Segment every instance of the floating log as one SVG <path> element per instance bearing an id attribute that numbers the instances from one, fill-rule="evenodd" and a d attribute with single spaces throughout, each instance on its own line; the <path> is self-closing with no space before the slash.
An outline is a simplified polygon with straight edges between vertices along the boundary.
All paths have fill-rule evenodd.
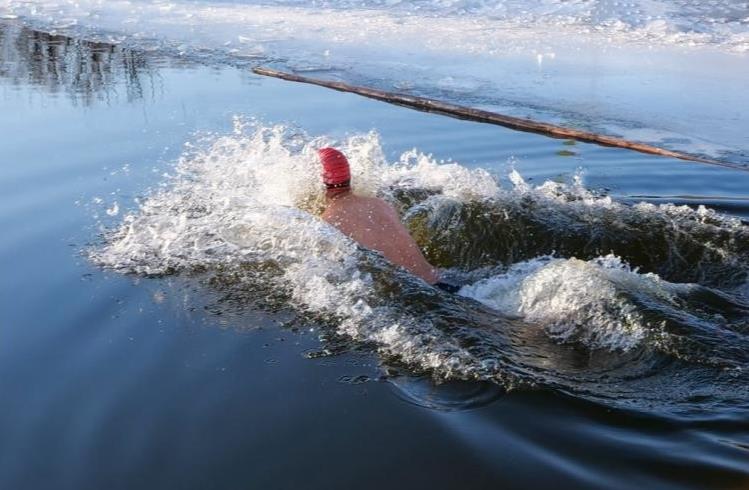
<path id="1" fill-rule="evenodd" d="M 455 118 L 493 124 L 516 130 L 540 134 L 555 138 L 569 139 L 611 147 L 624 148 L 644 153 L 726 167 L 740 170 L 749 171 L 749 166 L 706 158 L 681 152 L 669 150 L 616 137 L 598 134 L 531 120 L 504 115 L 497 113 L 422 97 L 351 85 L 341 82 L 318 79 L 294 74 L 265 67 L 256 67 L 251 70 L 256 74 L 291 81 L 316 85 L 344 92 L 353 93 L 366 97 L 426 112 L 446 115 Z"/>

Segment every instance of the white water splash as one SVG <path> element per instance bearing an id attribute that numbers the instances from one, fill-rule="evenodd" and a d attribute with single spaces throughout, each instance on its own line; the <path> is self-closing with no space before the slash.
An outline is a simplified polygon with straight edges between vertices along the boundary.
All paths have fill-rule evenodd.
<path id="1" fill-rule="evenodd" d="M 106 209 L 106 214 L 109 216 L 115 216 L 119 214 L 119 206 L 117 202 L 115 201 L 112 205 L 112 206 Z"/>
<path id="2" fill-rule="evenodd" d="M 360 268 L 361 254 L 354 243 L 317 217 L 322 193 L 316 149 L 337 143 L 325 137 L 311 137 L 296 128 L 244 123 L 237 119 L 235 132 L 197 145 L 188 145 L 168 181 L 124 217 L 121 225 L 110 233 L 103 245 L 90 251 L 92 260 L 105 267 L 131 273 L 158 274 L 213 267 L 231 271 L 271 263 L 281 272 L 268 279 L 289 292 L 295 307 L 338 319 L 338 332 L 356 340 L 375 343 L 383 351 L 430 369 L 465 375 L 481 364 L 426 319 L 414 316 L 374 295 L 374 279 Z M 650 274 L 640 274 L 611 255 L 587 262 L 571 258 L 540 258 L 510 266 L 507 272 L 463 288 L 462 294 L 478 300 L 507 315 L 521 315 L 529 322 L 542 325 L 552 337 L 561 341 L 578 341 L 592 348 L 630 349 L 641 341 L 648 327 L 627 295 L 641 295 L 667 302 L 680 286 L 669 284 Z M 595 213 L 597 209 L 626 213 L 682 215 L 695 219 L 714 220 L 721 226 L 741 226 L 715 213 L 686 207 L 641 205 L 629 208 L 585 189 L 579 176 L 570 184 L 548 182 L 533 188 L 516 172 L 511 174 L 512 187 L 504 190 L 492 176 L 482 169 L 469 170 L 457 163 L 439 163 L 426 154 L 411 149 L 394 162 L 386 160 L 377 134 L 373 132 L 349 137 L 337 145 L 350 157 L 355 192 L 388 197 L 394 188 L 431 189 L 435 199 L 464 202 L 500 199 L 510 202 L 532 197 L 540 211 L 566 208 L 577 213 Z"/>
<path id="3" fill-rule="evenodd" d="M 545 257 L 514 264 L 505 272 L 462 288 L 460 294 L 477 300 L 507 315 L 519 315 L 531 323 L 542 325 L 552 337 L 564 342 L 579 341 L 591 347 L 628 350 L 640 344 L 647 332 L 658 325 L 648 325 L 627 293 L 655 298 L 662 302 L 673 303 L 676 292 L 684 292 L 690 286 L 672 284 L 661 280 L 656 274 L 640 274 L 612 254 L 588 261 Z"/>

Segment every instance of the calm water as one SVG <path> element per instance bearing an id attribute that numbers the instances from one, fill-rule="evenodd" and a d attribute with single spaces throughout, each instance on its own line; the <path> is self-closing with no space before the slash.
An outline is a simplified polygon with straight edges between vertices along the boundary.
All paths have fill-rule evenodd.
<path id="1" fill-rule="evenodd" d="M 441 488 L 526 488 L 548 484 L 573 488 L 742 488 L 749 485 L 748 307 L 745 293 L 746 225 L 728 218 L 749 219 L 749 174 L 557 140 L 420 113 L 322 89 L 261 78 L 231 67 L 194 65 L 132 51 L 42 34 L 9 22 L 0 24 L 0 202 L 3 320 L 0 324 L 0 488 L 9 488 Z M 298 182 L 255 167 L 289 158 L 288 172 L 301 172 L 287 149 L 305 146 L 317 135 L 347 142 L 352 151 L 393 162 L 415 146 L 431 165 L 450 158 L 464 169 L 444 171 L 457 188 L 450 207 L 420 197 L 434 166 L 387 179 L 432 257 L 465 281 L 519 295 L 512 278 L 528 279 L 581 302 L 573 312 L 553 310 L 567 322 L 591 328 L 561 341 L 555 323 L 535 310 L 522 310 L 532 326 L 507 323 L 507 338 L 488 330 L 498 321 L 517 322 L 484 287 L 455 298 L 441 298 L 364 254 L 356 266 L 374 276 L 374 317 L 330 315 L 305 297 L 310 294 L 343 304 L 354 300 L 337 290 L 303 289 L 315 279 L 311 258 L 294 263 L 290 249 L 271 244 L 267 257 L 246 262 L 241 276 L 223 274 L 235 257 L 224 248 L 196 244 L 216 231 L 211 222 L 177 231 L 181 198 L 199 207 L 227 198 L 217 217 L 232 220 L 243 191 L 283 202 L 285 195 L 254 180 L 261 174 L 271 182 Z M 429 318 L 434 331 L 414 322 L 420 336 L 383 337 L 379 322 L 391 322 L 396 318 Z M 511 192 L 473 201 L 464 196 L 464 182 L 474 191 L 494 178 L 460 172 L 484 168 Z M 705 205 L 729 216 L 696 218 L 684 209 L 630 207 L 642 202 Z M 665 337 L 653 337 L 633 323 L 608 335 L 625 313 L 665 327 Z M 130 212 L 153 236 L 135 233 L 127 244 L 112 234 Z M 288 215 L 258 207 L 262 219 L 248 222 L 250 237 Z M 583 262 L 613 252 L 643 271 L 634 274 L 615 265 Z M 654 293 L 646 272 L 658 272 L 664 282 L 695 285 Z M 552 281 L 557 276 L 583 291 L 582 299 Z M 294 128 L 260 137 L 274 123 L 292 124 Z M 535 272 L 485 269 L 522 263 Z M 531 189 L 507 180 L 514 168 Z M 260 121 L 238 130 L 235 117 Z M 555 190 L 533 188 L 545 181 L 561 183 Z M 613 287 L 616 301 L 593 293 Z M 173 165 L 180 159 L 191 171 L 180 175 Z M 454 343 L 471 355 L 463 358 L 449 350 Z M 151 212 L 139 212 L 137 201 L 151 203 Z M 204 148 L 205 159 L 193 156 L 192 147 Z M 538 237 L 523 241 L 512 234 L 531 233 Z M 584 188 L 573 184 L 581 168 Z M 336 325 L 350 322 L 346 337 Z M 383 165 L 369 172 L 390 175 Z M 544 309 L 555 305 L 534 297 Z M 449 380 L 435 385 L 430 376 Z"/>

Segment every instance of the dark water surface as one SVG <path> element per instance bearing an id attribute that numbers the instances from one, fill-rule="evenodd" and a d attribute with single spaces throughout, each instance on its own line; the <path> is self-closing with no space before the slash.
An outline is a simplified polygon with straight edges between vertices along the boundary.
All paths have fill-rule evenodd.
<path id="1" fill-rule="evenodd" d="M 0 489 L 188 488 L 530 488 L 546 485 L 567 488 L 746 488 L 749 484 L 749 400 L 746 396 L 746 317 L 735 320 L 726 341 L 738 346 L 726 366 L 692 369 L 672 360 L 661 365 L 677 387 L 696 387 L 687 410 L 669 410 L 630 403 L 630 408 L 571 395 L 569 389 L 523 388 L 508 392 L 489 381 L 452 381 L 435 386 L 423 372 L 381 358 L 365 345 L 345 346 L 339 355 L 319 355 L 322 348 L 330 349 L 324 324 L 287 306 L 260 307 L 202 286 L 201 277 L 187 273 L 157 277 L 122 275 L 92 265 L 84 252 L 101 241 L 102 229 L 116 226 L 148 189 L 157 187 L 198 132 L 232 134 L 234 115 L 295 124 L 311 134 L 337 138 L 377 129 L 386 156 L 393 159 L 413 147 L 471 168 L 485 168 L 502 178 L 515 167 L 529 183 L 567 179 L 582 167 L 585 186 L 625 203 L 645 202 L 703 205 L 739 218 L 749 218 L 749 173 L 687 163 L 540 137 L 411 111 L 344 94 L 257 77 L 232 67 L 197 65 L 26 30 L 15 22 L 0 23 L 0 207 L 3 317 L 0 330 Z M 571 346 L 570 353 L 582 366 L 607 353 Z M 733 399 L 710 392 L 712 380 L 735 391 Z M 630 385 L 618 379 L 621 391 L 647 389 L 647 378 Z M 735 248 L 747 249 L 739 233 Z M 718 375 L 736 378 L 734 386 Z"/>

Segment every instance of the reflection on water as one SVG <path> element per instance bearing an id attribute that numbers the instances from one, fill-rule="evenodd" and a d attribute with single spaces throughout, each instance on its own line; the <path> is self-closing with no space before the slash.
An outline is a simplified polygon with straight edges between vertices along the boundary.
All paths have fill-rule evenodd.
<path id="1" fill-rule="evenodd" d="M 109 104 L 115 99 L 130 102 L 146 98 L 154 98 L 162 91 L 158 72 L 144 53 L 101 42 L 94 42 L 33 30 L 13 22 L 0 22 L 0 77 L 8 80 L 12 86 L 27 85 L 37 86 L 54 95 L 65 95 L 75 104 L 87 106 L 97 103 Z"/>

